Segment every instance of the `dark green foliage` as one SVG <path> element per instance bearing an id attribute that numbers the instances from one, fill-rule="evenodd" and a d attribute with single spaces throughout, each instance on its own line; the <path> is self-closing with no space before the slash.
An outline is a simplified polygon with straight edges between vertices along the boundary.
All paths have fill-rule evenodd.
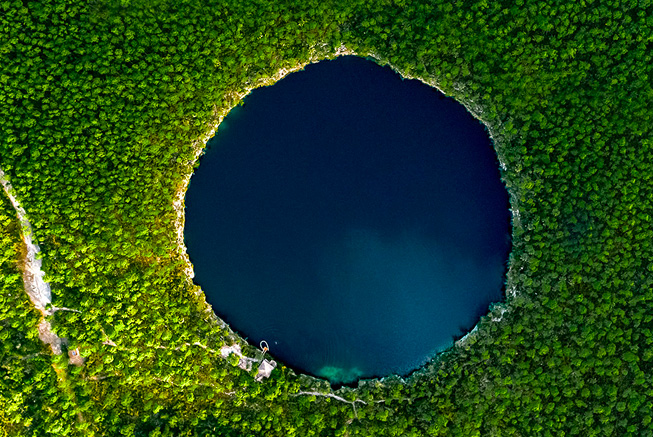
<path id="1" fill-rule="evenodd" d="M 56 306 L 80 310 L 56 312 L 51 323 L 89 360 L 79 369 L 49 355 L 36 336 L 39 317 L 23 293 L 19 270 L 20 232 L 5 197 L 0 212 L 0 334 L 3 338 L 0 359 L 0 433 L 28 435 L 280 435 L 469 436 L 504 435 L 653 436 L 653 356 L 653 180 L 651 167 L 653 3 L 642 2 L 519 0 L 515 2 L 378 0 L 341 2 L 225 1 L 89 2 L 55 0 L 37 2 L 5 1 L 0 5 L 0 168 L 8 173 L 33 225 Z M 173 199 L 192 169 L 201 140 L 244 92 L 280 71 L 332 55 L 343 44 L 363 56 L 372 56 L 406 74 L 431 82 L 462 102 L 490 127 L 515 213 L 507 302 L 483 319 L 472 336 L 403 383 L 390 379 L 339 394 L 355 404 L 298 393 L 318 390 L 312 384 L 281 367 L 263 384 L 219 356 L 218 349 L 231 335 L 214 319 L 197 288 L 187 279 L 178 243 Z"/>

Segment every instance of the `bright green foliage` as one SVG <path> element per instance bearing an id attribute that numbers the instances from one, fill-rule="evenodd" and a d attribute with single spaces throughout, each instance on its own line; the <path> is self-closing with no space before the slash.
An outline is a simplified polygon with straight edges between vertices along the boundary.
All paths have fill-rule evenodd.
<path id="1" fill-rule="evenodd" d="M 18 229 L 5 198 L 0 217 L 1 318 L 0 419 L 8 434 L 34 435 L 393 436 L 559 436 L 653 436 L 653 255 L 652 84 L 653 4 L 646 2 L 517 0 L 513 2 L 376 0 L 343 2 L 307 1 L 20 1 L 0 2 L 0 167 L 9 174 L 41 246 L 55 305 L 80 311 L 58 311 L 52 319 L 55 330 L 89 359 L 81 369 L 52 358 L 34 335 L 38 318 L 20 288 Z M 177 240 L 174 197 L 192 171 L 199 142 L 245 91 L 281 70 L 333 55 L 342 44 L 361 55 L 372 56 L 408 75 L 424 79 L 458 99 L 487 124 L 494 138 L 514 213 L 507 301 L 482 320 L 475 334 L 404 383 L 391 379 L 339 393 L 354 405 L 331 398 L 300 394 L 320 387 L 280 366 L 264 384 L 220 357 L 218 349 L 232 335 L 213 317 L 197 288 L 187 278 Z M 58 383 L 53 369 L 65 369 Z M 38 359 L 20 360 L 36 352 Z"/>
<path id="2" fill-rule="evenodd" d="M 42 316 L 32 305 L 23 287 L 20 258 L 24 250 L 20 232 L 20 227 L 13 208 L 6 196 L 0 190 L 0 436 L 30 435 L 38 430 L 42 430 L 46 424 L 60 421 L 66 401 L 60 401 L 53 394 L 56 390 L 56 376 L 51 364 L 52 360 L 50 350 L 38 339 L 38 324 Z"/>

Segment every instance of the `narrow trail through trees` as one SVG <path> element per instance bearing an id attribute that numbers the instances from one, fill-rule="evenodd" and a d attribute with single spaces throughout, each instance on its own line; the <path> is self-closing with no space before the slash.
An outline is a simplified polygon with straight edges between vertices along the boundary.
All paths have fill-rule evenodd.
<path id="1" fill-rule="evenodd" d="M 25 290 L 35 308 L 42 312 L 43 318 L 38 326 L 39 338 L 51 347 L 53 353 L 57 355 L 62 353 L 61 346 L 64 341 L 53 332 L 50 323 L 44 318 L 54 313 L 58 309 L 48 308 L 51 303 L 51 289 L 49 284 L 43 280 L 42 261 L 38 257 L 40 249 L 34 240 L 32 227 L 23 208 L 15 197 L 13 188 L 4 172 L 0 168 L 0 184 L 14 208 L 20 224 L 21 237 L 25 245 L 26 251 L 23 258 L 22 273 Z"/>

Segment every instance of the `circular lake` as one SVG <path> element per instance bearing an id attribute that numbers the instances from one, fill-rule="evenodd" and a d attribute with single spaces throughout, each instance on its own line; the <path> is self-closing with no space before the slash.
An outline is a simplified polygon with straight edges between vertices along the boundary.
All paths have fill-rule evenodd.
<path id="1" fill-rule="evenodd" d="M 187 193 L 185 239 L 196 276 L 216 314 L 254 345 L 266 339 L 274 356 L 300 372 L 328 378 L 335 386 L 362 378 L 410 373 L 474 327 L 491 302 L 502 300 L 509 244 L 510 218 L 507 192 L 501 181 L 497 157 L 484 126 L 455 101 L 416 80 L 404 80 L 390 69 L 351 55 L 311 65 L 269 87 L 255 90 L 225 118 L 193 177 Z"/>

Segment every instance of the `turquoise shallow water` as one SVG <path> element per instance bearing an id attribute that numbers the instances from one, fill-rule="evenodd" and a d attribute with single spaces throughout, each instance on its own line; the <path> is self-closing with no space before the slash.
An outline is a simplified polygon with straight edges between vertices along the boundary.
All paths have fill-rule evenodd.
<path id="1" fill-rule="evenodd" d="M 255 90 L 224 121 L 193 176 L 186 197 L 186 243 L 197 277 L 216 313 L 254 344 L 265 338 L 273 355 L 298 371 L 328 378 L 333 384 L 350 383 L 362 377 L 384 376 L 392 373 L 407 374 L 472 328 L 491 302 L 502 300 L 510 227 L 507 192 L 500 180 L 497 159 L 485 129 L 459 104 L 417 81 L 403 80 L 391 70 L 354 56 L 313 64 L 270 87 Z"/>

